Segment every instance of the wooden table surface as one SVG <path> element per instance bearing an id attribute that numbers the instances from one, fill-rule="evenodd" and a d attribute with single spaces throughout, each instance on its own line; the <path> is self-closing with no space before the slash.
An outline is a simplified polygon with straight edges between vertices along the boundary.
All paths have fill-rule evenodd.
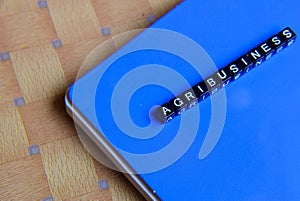
<path id="1" fill-rule="evenodd" d="M 63 97 L 67 86 L 74 81 L 78 70 L 85 58 L 96 46 L 122 32 L 137 28 L 144 28 L 157 19 L 177 4 L 181 0 L 0 0 L 0 200 L 41 200 L 45 201 L 58 200 L 126 200 L 130 201 L 143 199 L 120 173 L 110 170 L 94 160 L 84 149 L 78 138 L 72 121 L 65 113 Z M 119 41 L 108 44 L 105 54 L 109 55 L 119 47 Z"/>

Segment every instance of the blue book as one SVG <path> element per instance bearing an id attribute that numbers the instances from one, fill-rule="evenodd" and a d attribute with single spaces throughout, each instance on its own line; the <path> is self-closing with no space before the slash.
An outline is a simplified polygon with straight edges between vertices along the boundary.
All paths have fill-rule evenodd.
<path id="1" fill-rule="evenodd" d="M 289 32 L 281 33 L 288 27 L 296 33 L 300 33 L 300 2 L 295 0 L 286 2 L 277 0 L 272 2 L 264 0 L 241 1 L 217 0 L 210 1 L 186 0 L 70 86 L 66 94 L 67 110 L 78 126 L 79 134 L 85 146 L 95 158 L 109 167 L 122 171 L 147 200 L 184 201 L 207 200 L 211 201 L 260 200 L 300 200 L 300 88 L 298 88 L 300 80 L 300 42 L 289 40 Z M 243 56 L 251 57 L 251 51 L 258 47 L 272 53 L 266 61 L 248 70 L 242 69 L 239 77 L 227 86 L 217 88 L 217 92 L 201 101 L 189 109 L 182 112 L 165 124 L 158 119 L 157 112 L 162 104 L 166 103 L 214 74 Z M 283 51 L 276 53 L 279 48 L 263 45 L 277 36 L 281 40 L 286 40 L 282 45 Z M 268 54 L 261 57 L 266 59 Z"/>

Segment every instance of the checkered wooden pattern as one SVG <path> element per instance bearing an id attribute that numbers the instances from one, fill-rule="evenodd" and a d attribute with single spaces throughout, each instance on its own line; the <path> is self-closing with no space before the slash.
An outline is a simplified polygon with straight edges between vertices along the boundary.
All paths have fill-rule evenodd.
<path id="1" fill-rule="evenodd" d="M 130 201 L 143 199 L 121 174 L 108 169 L 97 162 L 84 150 L 76 134 L 72 120 L 65 114 L 63 97 L 67 86 L 74 81 L 77 71 L 88 54 L 92 50 L 99 44 L 117 34 L 131 29 L 147 27 L 153 20 L 158 18 L 177 4 L 181 0 L 0 0 L 0 200 L 111 200 Z M 116 50 L 125 41 L 119 41 L 115 43 L 108 44 L 106 55 Z"/>

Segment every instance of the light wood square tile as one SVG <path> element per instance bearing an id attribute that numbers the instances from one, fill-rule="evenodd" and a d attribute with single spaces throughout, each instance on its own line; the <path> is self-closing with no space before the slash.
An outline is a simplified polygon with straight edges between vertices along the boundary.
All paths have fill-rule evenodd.
<path id="1" fill-rule="evenodd" d="M 33 156 L 29 156 L 21 160 L 17 160 L 12 162 L 6 163 L 0 166 L 0 200 L 43 200 L 41 199 L 51 196 L 47 181 L 40 155 L 35 155 Z"/>
<path id="2" fill-rule="evenodd" d="M 34 10 L 36 10 L 38 9 L 37 0 L 0 0 L 0 16 L 17 14 L 18 13 Z"/>
<path id="3" fill-rule="evenodd" d="M 65 199 L 69 199 L 90 192 L 97 190 L 97 183 L 98 179 L 96 173 L 91 157 L 89 155 L 84 149 L 77 136 L 75 136 L 59 141 L 58 141 L 41 146 L 41 154 L 46 174 L 47 174 L 48 181 L 53 197 L 58 200 Z"/>
<path id="4" fill-rule="evenodd" d="M 147 27 L 149 24 L 146 17 L 152 14 L 152 10 L 147 0 L 122 0 L 121 4 L 119 0 L 109 0 L 111 1 L 103 0 L 92 0 L 95 10 L 101 25 L 105 27 L 110 27 L 111 31 L 113 35 L 134 29 Z"/>
<path id="5" fill-rule="evenodd" d="M 132 185 L 121 173 L 119 173 L 113 178 L 109 180 L 111 194 L 113 201 L 143 201 L 145 200 L 142 196 Z"/>
<path id="6" fill-rule="evenodd" d="M 119 175 L 120 173 L 105 166 L 99 162 L 94 159 L 93 160 L 96 170 L 96 172 L 98 176 L 99 180 L 105 180 L 105 179 L 109 180 L 116 177 L 116 175 Z"/>
<path id="7" fill-rule="evenodd" d="M 66 89 L 66 83 L 61 65 L 58 57 L 54 48 L 50 45 L 44 45 L 46 46 L 41 46 L 23 50 L 16 52 L 11 53 L 11 57 L 13 65 L 21 91 L 24 97 L 26 103 L 28 103 L 55 95 L 64 93 Z"/>
<path id="8" fill-rule="evenodd" d="M 27 149 L 29 145 L 25 129 L 23 124 L 22 119 L 17 109 L 10 103 L 0 104 L 0 164 L 3 163 L 14 160 L 19 159 L 27 155 Z"/>
<path id="9" fill-rule="evenodd" d="M 84 61 L 91 52 L 97 47 L 98 52 L 97 57 L 89 57 L 89 67 L 93 67 L 101 61 L 110 55 L 115 51 L 115 47 L 112 41 L 108 37 L 106 41 L 105 38 L 96 38 L 91 40 L 79 42 L 77 43 L 64 45 L 62 48 L 56 49 L 61 62 L 65 75 L 68 85 L 74 82 L 78 74 L 78 72 Z M 80 69 L 86 72 L 86 64 L 84 69 Z M 101 48 L 101 52 L 99 52 L 100 50 Z"/>
<path id="10" fill-rule="evenodd" d="M 52 142 L 62 139 L 67 138 L 71 136 L 76 135 L 76 132 L 73 121 L 66 113 L 65 110 L 64 95 L 52 97 L 43 100 L 30 103 L 23 106 L 19 109 L 23 119 L 27 132 L 29 141 L 31 145 L 36 144 L 41 145 Z"/>
<path id="11" fill-rule="evenodd" d="M 56 33 L 51 20 L 48 9 L 41 9 L 36 11 L 24 12 L 18 13 L 18 14 L 0 17 L 0 52 L 10 52 L 24 48 L 26 48 L 44 44 L 50 44 L 53 39 L 57 38 Z"/>
<path id="12" fill-rule="evenodd" d="M 8 62 L 1 62 L 0 60 L 0 103 L 8 102 L 12 102 L 14 98 L 21 97 L 21 93 L 19 87 L 11 62 L 7 61 Z"/>
<path id="13" fill-rule="evenodd" d="M 54 25 L 58 35 L 64 46 L 64 44 L 76 42 L 99 36 L 101 36 L 100 31 L 100 26 L 93 8 L 89 0 L 48 0 L 48 4 Z"/>
<path id="14" fill-rule="evenodd" d="M 75 197 L 75 198 L 68 199 L 65 201 L 87 201 L 85 200 L 92 201 L 112 201 L 111 195 L 109 189 L 104 189 L 106 190 L 96 190 L 80 196 Z"/>

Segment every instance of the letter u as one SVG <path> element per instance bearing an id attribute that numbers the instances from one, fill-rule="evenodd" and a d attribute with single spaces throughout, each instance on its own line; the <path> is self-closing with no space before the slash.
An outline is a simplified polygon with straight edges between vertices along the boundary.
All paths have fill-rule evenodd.
<path id="1" fill-rule="evenodd" d="M 227 76 L 227 75 L 224 70 L 222 70 L 218 72 L 218 75 L 222 80 L 226 78 Z M 223 75 L 220 74 L 221 72 L 222 74 Z"/>

